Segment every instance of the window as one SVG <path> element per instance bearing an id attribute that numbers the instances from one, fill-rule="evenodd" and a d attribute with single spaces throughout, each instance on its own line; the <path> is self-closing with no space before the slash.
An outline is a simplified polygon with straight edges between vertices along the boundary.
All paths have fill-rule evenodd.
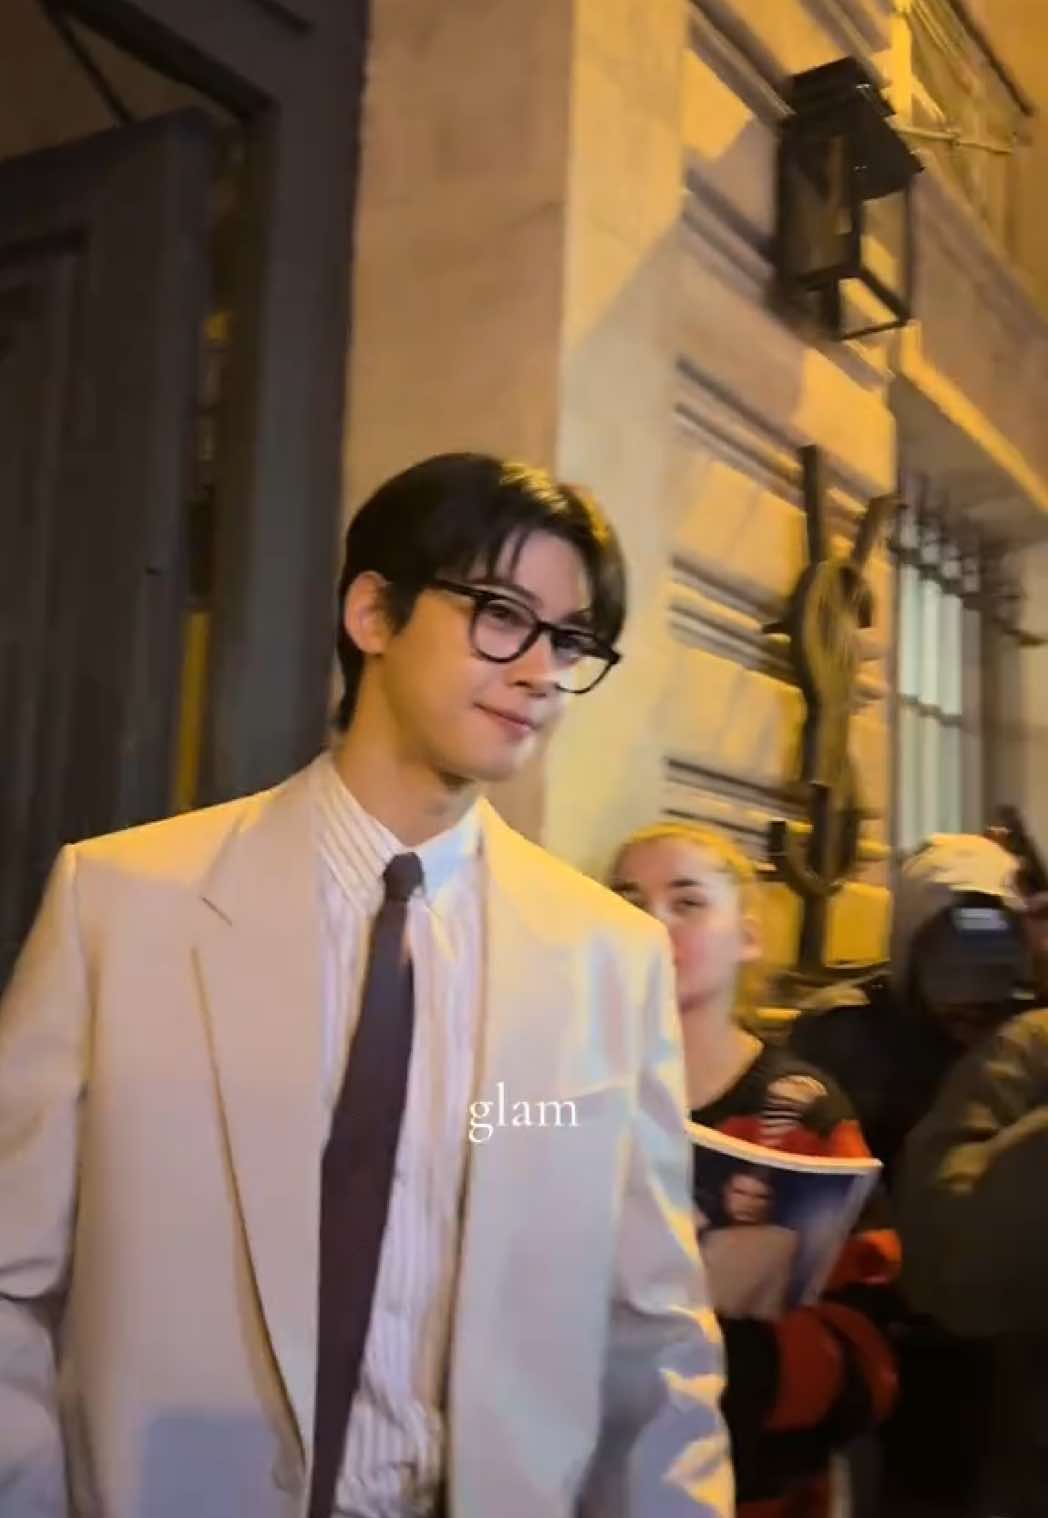
<path id="1" fill-rule="evenodd" d="M 906 853 L 932 832 L 980 831 L 983 826 L 983 727 L 981 591 L 984 567 L 976 539 L 965 540 L 944 517 L 904 504 L 897 519 L 894 545 L 897 567 L 896 724 L 894 840 L 897 852 Z"/>

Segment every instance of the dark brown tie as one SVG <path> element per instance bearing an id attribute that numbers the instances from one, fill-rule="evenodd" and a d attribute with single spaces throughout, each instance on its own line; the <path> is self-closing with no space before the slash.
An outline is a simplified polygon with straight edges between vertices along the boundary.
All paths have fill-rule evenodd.
<path id="1" fill-rule="evenodd" d="M 318 1348 L 313 1471 L 308 1518 L 331 1518 L 352 1403 L 358 1384 L 371 1312 L 406 1093 L 413 1029 L 413 979 L 406 934 L 407 902 L 423 878 L 418 856 L 408 853 L 393 858 L 385 872 L 385 897 L 372 929 L 359 1018 L 323 1158 L 320 1233 Z"/>

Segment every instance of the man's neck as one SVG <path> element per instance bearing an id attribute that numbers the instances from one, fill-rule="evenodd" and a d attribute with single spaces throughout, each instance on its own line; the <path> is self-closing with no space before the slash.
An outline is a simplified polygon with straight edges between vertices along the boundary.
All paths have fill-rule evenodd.
<path id="1" fill-rule="evenodd" d="M 478 794 L 478 786 L 442 777 L 423 764 L 382 745 L 365 740 L 351 727 L 334 751 L 333 758 L 339 776 L 361 806 L 386 827 L 407 847 L 413 848 L 453 826 L 464 816 Z"/>

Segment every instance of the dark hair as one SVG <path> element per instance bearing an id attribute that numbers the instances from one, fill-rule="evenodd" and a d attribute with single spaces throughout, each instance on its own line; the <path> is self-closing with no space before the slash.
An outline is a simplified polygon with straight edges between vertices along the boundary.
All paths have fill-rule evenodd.
<path id="1" fill-rule="evenodd" d="M 363 572 L 374 571 L 388 581 L 388 610 L 396 631 L 408 623 L 418 595 L 435 576 L 465 574 L 477 570 L 493 576 L 507 547 L 511 547 L 514 565 L 525 542 L 534 532 L 549 532 L 576 547 L 590 582 L 592 631 L 611 644 L 621 631 L 625 613 L 625 569 L 619 539 L 596 503 L 581 489 L 556 481 L 546 471 L 472 452 L 433 456 L 401 472 L 381 485 L 355 514 L 346 534 L 344 562 L 339 582 L 337 651 L 345 688 L 334 721 L 344 730 L 352 719 L 365 659 L 343 626 L 343 607 L 350 584 Z"/>
<path id="2" fill-rule="evenodd" d="M 753 1179 L 763 1185 L 768 1191 L 774 1195 L 774 1171 L 766 1165 L 751 1163 L 745 1163 L 740 1165 L 729 1174 L 724 1184 L 725 1188 L 733 1183 L 737 1178 Z"/>

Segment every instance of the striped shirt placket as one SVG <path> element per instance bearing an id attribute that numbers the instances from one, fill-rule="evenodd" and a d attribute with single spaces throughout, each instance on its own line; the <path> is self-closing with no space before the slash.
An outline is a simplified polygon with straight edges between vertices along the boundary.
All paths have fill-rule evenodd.
<path id="1" fill-rule="evenodd" d="M 360 1386 L 350 1420 L 336 1510 L 368 1518 L 393 1518 L 427 1512 L 442 1469 L 444 1436 L 441 1404 L 459 1240 L 460 1197 L 466 1158 L 468 1114 L 481 1009 L 483 950 L 482 874 L 476 817 L 471 814 L 452 830 L 417 849 L 426 879 L 424 898 L 417 893 L 409 908 L 409 937 L 416 982 L 415 1034 L 403 1125 Z M 381 875 L 390 858 L 404 850 L 400 840 L 355 802 L 327 755 L 314 768 L 320 894 L 325 932 L 325 1097 L 334 1105 L 359 1008 L 367 934 L 382 897 Z"/>

